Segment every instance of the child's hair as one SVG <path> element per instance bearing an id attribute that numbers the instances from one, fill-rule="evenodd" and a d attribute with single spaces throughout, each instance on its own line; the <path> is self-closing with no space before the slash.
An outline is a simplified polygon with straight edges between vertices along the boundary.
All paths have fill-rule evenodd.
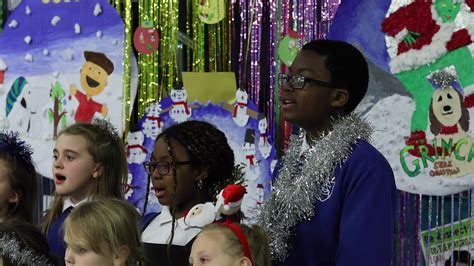
<path id="1" fill-rule="evenodd" d="M 50 257 L 50 250 L 47 242 L 43 234 L 36 227 L 29 223 L 19 219 L 15 219 L 7 219 L 0 223 L 0 262 L 2 257 L 4 265 L 59 265 L 57 258 Z"/>
<path id="2" fill-rule="evenodd" d="M 208 172 L 208 176 L 202 180 L 202 188 L 206 191 L 207 197 L 206 201 L 214 201 L 217 195 L 227 184 L 235 182 L 236 176 L 236 171 L 234 165 L 234 153 L 230 146 L 224 133 L 211 124 L 203 121 L 192 120 L 177 124 L 166 129 L 158 136 L 156 140 L 163 137 L 168 146 L 168 150 L 172 159 L 172 162 L 176 161 L 173 147 L 170 142 L 171 138 L 182 144 L 188 152 L 190 161 L 207 168 Z M 176 208 L 172 208 L 172 229 L 169 244 L 173 242 L 175 223 L 175 214 Z M 175 166 L 173 165 L 174 194 L 176 195 L 177 187 L 177 175 Z M 170 246 L 168 246 L 168 256 L 170 253 Z M 146 200 L 144 210 L 146 213 Z M 151 178 L 148 178 L 149 183 Z M 149 199 L 147 194 L 146 199 Z"/>
<path id="3" fill-rule="evenodd" d="M 95 119 L 92 124 L 80 123 L 69 126 L 57 137 L 63 135 L 82 136 L 87 142 L 87 149 L 94 161 L 103 167 L 103 175 L 98 178 L 97 188 L 93 190 L 91 197 L 102 197 L 123 198 L 128 171 L 124 145 L 115 129 L 108 121 Z M 56 194 L 52 208 L 48 211 L 42 224 L 42 231 L 46 232 L 51 222 L 62 212 L 63 196 Z"/>
<path id="4" fill-rule="evenodd" d="M 207 189 L 209 197 L 208 201 L 213 201 L 219 192 L 228 184 L 233 182 L 235 178 L 234 173 L 234 155 L 233 151 L 229 145 L 226 137 L 224 133 L 211 124 L 203 121 L 187 121 L 170 127 L 164 130 L 157 138 L 164 137 L 169 147 L 170 155 L 174 161 L 174 150 L 169 141 L 171 137 L 186 147 L 190 160 L 200 165 L 208 167 L 209 174 L 203 181 L 203 188 Z M 175 169 L 173 169 L 173 176 L 175 176 Z"/>
<path id="5" fill-rule="evenodd" d="M 237 180 L 236 171 L 234 164 L 234 155 L 233 151 L 229 145 L 226 137 L 224 133 L 211 124 L 203 121 L 197 121 L 193 120 L 174 125 L 164 130 L 157 138 L 155 142 L 160 138 L 164 137 L 172 158 L 172 162 L 175 161 L 173 148 L 168 139 L 174 139 L 186 147 L 190 160 L 201 166 L 208 167 L 208 176 L 202 182 L 203 189 L 207 189 L 208 201 L 214 201 L 217 195 L 227 184 L 232 183 Z M 177 185 L 176 170 L 173 166 L 173 176 L 175 183 L 175 190 Z"/>
<path id="6" fill-rule="evenodd" d="M 349 93 L 349 99 L 344 108 L 345 108 L 344 113 L 347 114 L 351 113 L 361 101 L 368 89 L 369 77 L 369 72 L 367 62 L 361 52 L 351 44 L 341 41 L 323 39 L 325 40 L 314 40 L 307 43 L 302 47 L 302 50 L 309 50 L 326 57 L 325 64 L 325 68 L 329 71 L 331 78 L 330 82 L 341 88 L 347 89 Z"/>
<path id="7" fill-rule="evenodd" d="M 238 226 L 242 231 L 250 248 L 251 258 L 253 262 L 253 266 L 271 266 L 271 259 L 269 243 L 267 236 L 262 227 L 256 225 L 246 226 L 248 225 L 234 223 L 233 225 Z M 244 248 L 240 239 L 232 229 L 224 224 L 214 223 L 204 227 L 200 234 L 207 232 L 216 232 L 220 234 L 225 241 L 225 244 L 221 247 L 224 252 L 229 255 L 236 258 L 245 256 Z"/>
<path id="8" fill-rule="evenodd" d="M 0 132 L 0 163 L 3 163 L 7 171 L 6 174 L 10 180 L 11 188 L 19 194 L 19 198 L 18 202 L 9 206 L 7 212 L 7 217 L 15 217 L 31 223 L 34 221 L 34 216 L 36 208 L 38 190 L 37 185 L 37 175 L 31 157 L 32 152 L 30 146 L 23 141 L 20 140 L 18 133 L 10 132 Z"/>
<path id="9" fill-rule="evenodd" d="M 140 240 L 140 235 L 138 223 L 141 218 L 137 210 L 124 200 L 109 198 L 101 198 L 79 205 L 66 219 L 64 225 L 64 237 L 69 247 L 75 246 L 90 249 L 94 252 L 100 254 L 104 254 L 104 250 L 101 249 L 101 244 L 106 243 L 109 247 L 113 255 L 119 254 L 120 247 L 126 245 L 129 250 L 129 255 L 126 261 L 126 265 L 138 265 L 143 263 L 143 253 Z"/>

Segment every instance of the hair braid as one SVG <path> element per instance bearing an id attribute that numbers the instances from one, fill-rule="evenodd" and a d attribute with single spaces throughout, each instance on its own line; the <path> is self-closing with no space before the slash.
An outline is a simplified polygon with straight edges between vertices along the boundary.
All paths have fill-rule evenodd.
<path id="1" fill-rule="evenodd" d="M 236 179 L 234 175 L 234 154 L 227 141 L 225 134 L 214 126 L 206 122 L 200 121 L 189 121 L 173 126 L 165 130 L 162 134 L 175 139 L 186 147 L 190 155 L 192 161 L 208 167 L 209 171 L 209 175 L 203 182 L 208 191 L 209 197 L 213 199 L 224 186 L 230 183 L 234 183 Z"/>

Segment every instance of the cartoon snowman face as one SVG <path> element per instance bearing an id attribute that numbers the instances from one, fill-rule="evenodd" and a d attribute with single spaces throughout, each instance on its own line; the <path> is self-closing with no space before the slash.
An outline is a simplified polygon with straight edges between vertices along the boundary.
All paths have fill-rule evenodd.
<path id="1" fill-rule="evenodd" d="M 263 118 L 259 121 L 258 128 L 260 133 L 262 134 L 266 133 L 266 132 L 268 125 L 267 120 L 265 117 Z"/>
<path id="2" fill-rule="evenodd" d="M 129 133 L 127 140 L 129 145 L 141 145 L 143 143 L 144 139 L 144 134 L 140 131 L 136 131 L 138 132 L 133 132 Z"/>
<path id="3" fill-rule="evenodd" d="M 177 102 L 186 101 L 187 99 L 187 93 L 185 89 L 172 89 L 171 94 L 172 95 L 170 95 L 173 102 Z"/>
<path id="4" fill-rule="evenodd" d="M 236 92 L 236 101 L 240 103 L 247 103 L 248 101 L 248 95 L 246 91 L 244 90 L 238 89 Z"/>
<path id="5" fill-rule="evenodd" d="M 255 145 L 252 143 L 245 142 L 242 147 L 241 149 L 242 153 L 244 156 L 251 155 L 255 155 Z"/>
<path id="6" fill-rule="evenodd" d="M 160 103 L 156 103 L 147 108 L 147 112 L 149 116 L 151 116 L 156 117 L 160 115 L 162 111 L 161 105 Z"/>

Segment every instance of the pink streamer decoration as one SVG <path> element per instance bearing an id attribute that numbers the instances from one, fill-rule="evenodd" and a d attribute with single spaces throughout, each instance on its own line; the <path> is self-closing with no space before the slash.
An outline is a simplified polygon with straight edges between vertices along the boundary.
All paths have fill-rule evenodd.
<path id="1" fill-rule="evenodd" d="M 263 105 L 263 111 L 266 115 L 270 126 L 270 131 L 275 133 L 275 125 L 280 124 L 275 121 L 275 111 L 278 110 L 274 97 L 275 93 L 278 93 L 276 83 L 278 68 L 278 59 L 276 54 L 279 41 L 287 34 L 290 28 L 304 34 L 304 39 L 300 40 L 301 45 L 305 42 L 318 38 L 325 38 L 329 30 L 330 23 L 334 16 L 338 6 L 341 0 L 324 0 L 320 10 L 322 15 L 317 14 L 317 4 L 318 0 L 289 0 L 231 0 L 231 5 L 232 23 L 235 23 L 234 10 L 238 4 L 238 9 L 240 17 L 240 29 L 234 29 L 233 36 L 239 35 L 240 38 L 238 60 L 239 63 L 238 68 L 239 72 L 238 81 L 239 88 L 246 88 L 250 98 L 258 107 L 262 100 L 262 95 L 270 95 Z M 267 62 L 262 62 L 261 52 L 262 50 L 262 28 L 263 16 L 269 16 L 269 24 L 270 38 L 269 57 Z M 270 79 L 268 93 L 261 93 L 261 78 Z M 270 64 L 270 70 L 269 76 L 262 77 L 261 68 L 262 64 Z M 244 66 L 246 58 L 248 52 L 248 65 Z M 247 47 L 248 38 L 250 38 L 250 45 Z M 282 14 L 276 14 L 279 10 Z M 243 80 L 246 74 L 247 79 Z M 265 8 L 265 14 L 262 13 Z M 321 18 L 320 22 L 317 18 Z"/>

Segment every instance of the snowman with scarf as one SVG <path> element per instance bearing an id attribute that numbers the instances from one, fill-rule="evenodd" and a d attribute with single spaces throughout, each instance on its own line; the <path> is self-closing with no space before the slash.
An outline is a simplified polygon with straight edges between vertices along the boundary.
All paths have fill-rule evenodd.
<path id="1" fill-rule="evenodd" d="M 186 90 L 182 87 L 175 87 L 177 88 L 173 88 L 170 95 L 172 102 L 171 110 L 169 112 L 171 118 L 177 123 L 181 123 L 186 121 L 192 114 L 192 109 L 188 106 L 187 99 L 187 94 Z"/>
<path id="2" fill-rule="evenodd" d="M 155 103 L 146 108 L 146 116 L 145 120 L 142 125 L 142 130 L 147 138 L 156 139 L 156 138 L 162 131 L 164 124 L 161 120 L 160 113 L 161 115 L 162 109 L 160 103 Z"/>
<path id="3" fill-rule="evenodd" d="M 144 135 L 140 130 L 138 126 L 131 127 L 131 131 L 128 135 L 127 140 L 128 143 L 126 147 L 127 161 L 127 162 L 131 164 L 132 163 L 140 164 L 144 162 L 146 158 L 147 154 L 147 150 L 143 145 L 144 139 Z"/>

